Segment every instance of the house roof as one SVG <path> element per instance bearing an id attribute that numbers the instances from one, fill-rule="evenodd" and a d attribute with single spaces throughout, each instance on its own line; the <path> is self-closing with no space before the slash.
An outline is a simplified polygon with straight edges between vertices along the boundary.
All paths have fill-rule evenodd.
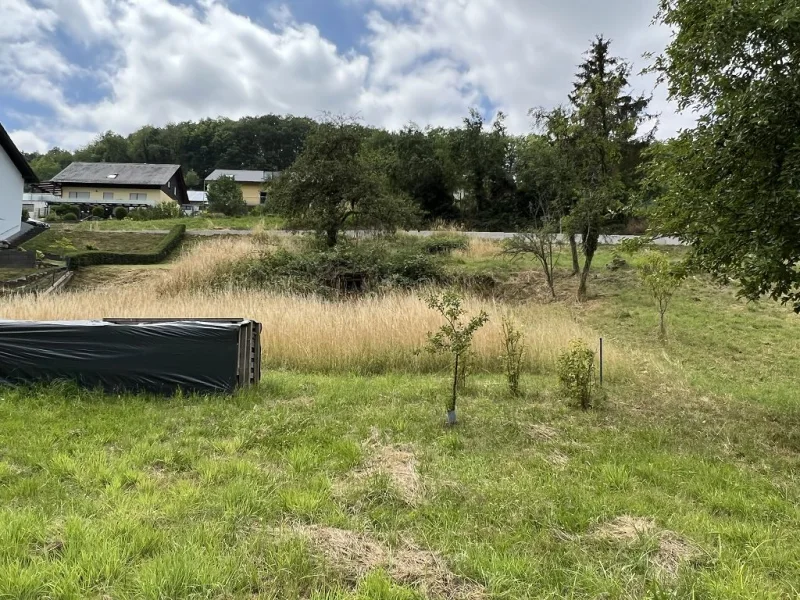
<path id="1" fill-rule="evenodd" d="M 239 170 L 215 169 L 210 175 L 206 177 L 206 181 L 215 181 L 224 176 L 233 177 L 237 182 L 246 183 L 261 183 L 267 180 L 273 179 L 280 175 L 280 172 L 274 171 L 248 170 Z"/>
<path id="2" fill-rule="evenodd" d="M 39 180 L 25 158 L 16 146 L 0 123 L 0 145 L 16 167 L 26 183 L 37 183 Z"/>
<path id="3" fill-rule="evenodd" d="M 147 186 L 161 186 L 166 185 L 180 168 L 180 165 L 162 164 L 108 163 L 96 163 L 74 162 L 50 180 L 54 182 L 61 183 L 101 184 L 105 185 L 126 186 L 138 185 Z"/>
<path id="4" fill-rule="evenodd" d="M 190 203 L 203 203 L 207 202 L 207 196 L 206 192 L 201 191 L 197 191 L 189 190 L 188 193 L 188 199 Z"/>

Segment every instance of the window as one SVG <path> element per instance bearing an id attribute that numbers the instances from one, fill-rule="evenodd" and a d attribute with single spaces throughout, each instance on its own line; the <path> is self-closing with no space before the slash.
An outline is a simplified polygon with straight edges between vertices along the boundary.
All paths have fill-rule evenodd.
<path id="1" fill-rule="evenodd" d="M 107 175 L 107 179 L 116 179 L 118 176 L 118 174 L 116 173 L 112 174 Z"/>
<path id="2" fill-rule="evenodd" d="M 90 196 L 90 192 L 69 192 L 68 197 L 71 199 L 89 200 Z"/>
<path id="3" fill-rule="evenodd" d="M 103 195 L 103 200 L 113 200 L 114 197 L 113 192 L 104 192 Z"/>
<path id="4" fill-rule="evenodd" d="M 147 199 L 147 194 L 145 193 L 130 193 L 129 197 L 130 201 L 146 201 Z"/>
<path id="5" fill-rule="evenodd" d="M 265 191 L 261 191 L 260 194 L 260 204 L 266 204 L 267 197 L 267 193 Z"/>

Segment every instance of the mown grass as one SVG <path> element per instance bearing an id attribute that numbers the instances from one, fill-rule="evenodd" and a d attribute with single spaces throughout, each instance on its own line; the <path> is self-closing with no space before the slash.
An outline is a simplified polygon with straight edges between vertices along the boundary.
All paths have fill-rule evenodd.
<path id="1" fill-rule="evenodd" d="M 435 376 L 330 377 L 271 372 L 260 389 L 225 398 L 105 397 L 68 388 L 4 390 L 0 404 L 4 418 L 0 472 L 0 587 L 1 597 L 240 598 L 424 598 L 424 582 L 392 582 L 377 568 L 366 579 L 353 576 L 302 533 L 311 524 L 364 533 L 390 549 L 411 542 L 440 556 L 454 576 L 484 588 L 486 597 L 579 598 L 616 597 L 780 598 L 796 595 L 800 572 L 797 557 L 800 514 L 794 501 L 799 491 L 789 457 L 770 451 L 759 409 L 750 416 L 716 406 L 713 425 L 705 422 L 711 415 L 659 396 L 659 411 L 636 388 L 624 385 L 609 390 L 610 401 L 601 410 L 583 413 L 567 406 L 555 395 L 551 378 L 527 377 L 525 398 L 510 398 L 498 377 L 475 377 L 461 410 L 461 425 L 449 432 L 440 425 L 447 381 Z M 626 515 L 652 518 L 693 550 L 673 573 L 658 563 L 659 541 L 654 534 L 620 540 L 597 534 L 603 524 Z M 380 446 L 412 449 L 424 491 L 417 502 L 408 502 L 390 476 L 351 477 Z M 737 445 L 713 435 L 723 418 L 741 426 Z M 381 596 L 358 587 L 385 589 Z"/>
<path id="2" fill-rule="evenodd" d="M 60 228 L 67 228 L 80 231 L 128 231 L 151 230 L 168 230 L 174 226 L 183 224 L 190 230 L 205 230 L 222 229 L 249 230 L 257 227 L 269 230 L 280 228 L 283 224 L 283 219 L 275 216 L 248 216 L 238 217 L 218 217 L 210 218 L 203 216 L 144 221 L 110 219 L 102 221 L 89 221 L 76 224 L 54 225 Z"/>
<path id="3" fill-rule="evenodd" d="M 60 255 L 66 253 L 82 252 L 91 249 L 116 252 L 152 252 L 158 247 L 162 238 L 156 235 L 121 232 L 94 232 L 70 230 L 54 227 L 24 244 L 25 250 L 35 250 Z M 58 243 L 64 239 L 73 248 L 65 248 Z"/>
<path id="4" fill-rule="evenodd" d="M 486 358 L 485 374 L 474 375 L 459 406 L 459 425 L 452 430 L 441 426 L 448 383 L 445 373 L 414 374 L 409 362 L 397 362 L 383 376 L 352 375 L 363 353 L 318 375 L 306 371 L 350 352 L 354 339 L 379 345 L 396 320 L 413 339 L 431 324 L 397 317 L 410 307 L 402 302 L 369 308 L 343 304 L 330 328 L 324 327 L 339 303 L 300 304 L 300 297 L 269 305 L 261 295 L 237 307 L 287 315 L 284 330 L 302 314 L 314 315 L 321 341 L 365 324 L 357 338 L 345 336 L 318 352 L 301 320 L 291 332 L 306 341 L 292 346 L 288 338 L 269 347 L 290 357 L 291 371 L 268 371 L 260 388 L 225 397 L 106 396 L 62 386 L 0 391 L 0 597 L 417 599 L 422 598 L 794 598 L 800 593 L 800 483 L 796 475 L 800 453 L 797 367 L 798 317 L 774 305 L 749 306 L 701 278 L 691 281 L 675 296 L 666 343 L 657 340 L 657 313 L 631 270 L 610 271 L 604 267 L 612 253 L 603 249 L 590 289 L 595 296 L 586 306 L 573 303 L 574 281 L 562 272 L 558 280 L 561 302 L 542 306 L 506 305 L 530 332 L 571 326 L 582 335 L 604 335 L 612 356 L 603 404 L 588 413 L 567 405 L 558 393 L 550 358 L 528 367 L 521 398 L 510 397 L 495 362 Z M 3 307 L 3 315 L 72 312 L 68 299 L 82 297 L 86 311 L 106 310 L 105 295 L 84 295 Z M 317 530 L 326 527 L 362 546 L 386 551 L 386 565 L 352 549 L 337 552 Z M 436 573 L 405 566 L 409 546 L 436 555 Z M 393 470 L 388 455 L 400 451 L 419 480 L 412 490 Z M 548 357 L 554 337 L 528 337 L 532 354 Z M 179 294 L 157 298 L 169 311 L 188 309 L 191 304 Z M 495 261 L 489 247 L 453 259 Z M 500 352 L 493 333 L 481 342 L 486 357 Z M 219 311 L 237 306 L 234 292 L 217 298 Z M 128 297 L 119 297 L 117 306 L 131 310 Z M 652 523 L 647 527 L 624 529 L 627 523 Z"/>

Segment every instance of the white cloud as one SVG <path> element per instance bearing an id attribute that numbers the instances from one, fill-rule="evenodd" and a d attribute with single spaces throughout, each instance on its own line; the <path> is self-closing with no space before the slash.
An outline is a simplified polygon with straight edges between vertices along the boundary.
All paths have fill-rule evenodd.
<path id="1" fill-rule="evenodd" d="M 25 149 L 41 149 L 42 142 L 74 148 L 106 129 L 126 134 L 144 125 L 220 116 L 235 117 L 272 112 L 316 116 L 325 111 L 360 114 L 367 123 L 397 128 L 412 120 L 420 124 L 456 125 L 472 106 L 488 103 L 507 113 L 512 132 L 528 131 L 527 109 L 538 105 L 551 106 L 565 100 L 577 64 L 594 33 L 605 33 L 615 39 L 615 52 L 635 60 L 637 69 L 644 65 L 638 58 L 644 50 L 660 50 L 665 39 L 662 31 L 645 28 L 655 7 L 637 0 L 610 0 L 606 2 L 531 0 L 338 0 L 344 4 L 355 3 L 364 10 L 367 33 L 358 49 L 341 52 L 314 25 L 296 22 L 285 5 L 272 5 L 273 27 L 267 28 L 231 11 L 221 0 L 200 0 L 199 5 L 175 5 L 166 0 L 42 0 L 46 8 L 34 8 L 24 0 L 0 4 L 0 83 L 20 98 L 50 107 L 55 117 L 33 120 L 14 136 Z M 90 68 L 68 64 L 49 39 L 56 28 L 82 47 L 103 49 L 104 61 Z M 60 90 L 71 88 L 63 83 L 98 86 L 100 101 L 76 101 Z M 666 134 L 688 121 L 674 114 L 661 95 L 654 108 L 665 111 Z M 653 81 L 636 79 L 637 86 L 648 92 Z"/>
<path id="2" fill-rule="evenodd" d="M 9 133 L 16 146 L 21 149 L 30 152 L 38 152 L 43 153 L 51 148 L 51 144 L 47 141 L 32 131 L 26 130 L 16 130 Z"/>

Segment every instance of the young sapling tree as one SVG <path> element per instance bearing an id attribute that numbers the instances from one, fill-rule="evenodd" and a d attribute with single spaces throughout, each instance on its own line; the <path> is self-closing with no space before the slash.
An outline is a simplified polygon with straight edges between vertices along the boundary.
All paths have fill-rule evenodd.
<path id="1" fill-rule="evenodd" d="M 454 425 L 456 421 L 456 409 L 460 363 L 470 349 L 474 333 L 487 322 L 489 317 L 483 309 L 478 315 L 474 316 L 467 321 L 463 320 L 465 313 L 463 306 L 463 298 L 455 292 L 444 292 L 441 296 L 434 294 L 427 299 L 428 307 L 439 312 L 446 321 L 438 331 L 428 334 L 427 351 L 434 353 L 444 352 L 452 355 L 453 364 L 452 393 L 447 405 L 447 425 Z"/>
<path id="2" fill-rule="evenodd" d="M 547 226 L 533 231 L 519 233 L 507 241 L 504 246 L 504 253 L 516 258 L 529 253 L 534 256 L 541 266 L 552 298 L 557 298 L 554 285 L 555 271 L 561 251 L 562 245 L 555 230 Z"/>
<path id="3" fill-rule="evenodd" d="M 685 270 L 679 266 L 672 265 L 665 254 L 655 251 L 648 251 L 645 255 L 639 270 L 642 283 L 655 301 L 659 315 L 660 322 L 659 327 L 659 335 L 662 340 L 666 338 L 666 329 L 665 316 L 675 291 L 679 288 L 685 276 Z"/>

